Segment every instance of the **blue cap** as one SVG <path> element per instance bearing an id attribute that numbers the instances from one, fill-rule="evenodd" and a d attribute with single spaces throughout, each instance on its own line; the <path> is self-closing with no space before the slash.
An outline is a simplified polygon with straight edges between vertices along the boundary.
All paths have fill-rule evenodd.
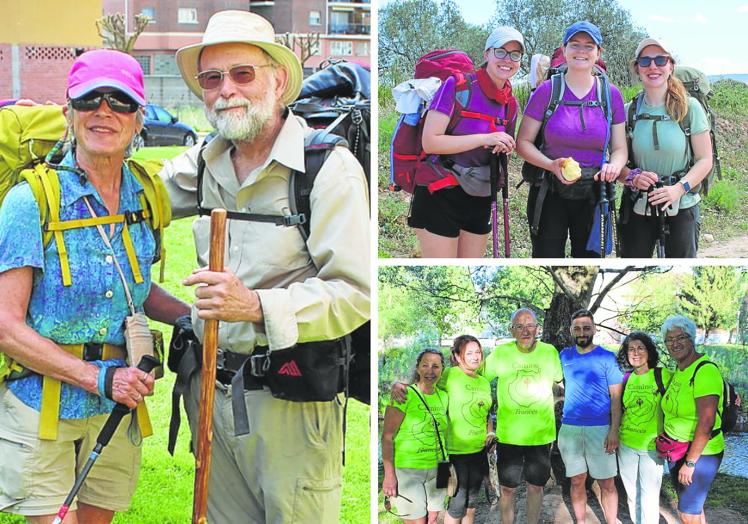
<path id="1" fill-rule="evenodd" d="M 563 40 L 563 45 L 566 45 L 571 38 L 578 33 L 581 32 L 587 33 L 595 42 L 599 46 L 601 46 L 603 41 L 600 29 L 589 21 L 581 21 L 573 24 L 568 28 L 566 29 Z"/>

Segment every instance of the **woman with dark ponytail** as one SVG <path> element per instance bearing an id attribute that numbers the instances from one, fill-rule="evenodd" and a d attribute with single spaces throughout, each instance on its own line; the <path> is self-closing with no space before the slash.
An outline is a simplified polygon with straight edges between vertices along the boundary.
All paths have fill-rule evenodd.
<path id="1" fill-rule="evenodd" d="M 629 166 L 622 170 L 620 179 L 626 187 L 622 201 L 620 232 L 622 257 L 652 257 L 655 245 L 665 229 L 664 252 L 666 257 L 693 258 L 697 253 L 700 216 L 698 185 L 712 169 L 712 149 L 707 115 L 697 100 L 690 97 L 681 81 L 674 76 L 675 60 L 660 41 L 647 37 L 638 44 L 632 67 L 641 80 L 644 90 L 627 107 L 627 134 L 629 142 Z M 664 222 L 656 218 L 661 212 L 665 217 Z M 685 121 L 688 135 L 682 128 Z M 628 112 L 633 103 L 633 112 Z"/>

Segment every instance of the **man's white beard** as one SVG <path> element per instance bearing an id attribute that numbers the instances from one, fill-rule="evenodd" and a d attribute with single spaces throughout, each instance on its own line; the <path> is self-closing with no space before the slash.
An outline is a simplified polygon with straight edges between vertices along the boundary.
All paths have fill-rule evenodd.
<path id="1" fill-rule="evenodd" d="M 217 131 L 219 135 L 229 141 L 246 142 L 252 141 L 260 132 L 273 115 L 277 101 L 273 91 L 268 91 L 263 98 L 255 104 L 244 98 L 237 98 L 227 99 L 219 98 L 214 104 L 212 108 L 205 106 L 205 113 L 208 120 Z M 243 107 L 244 111 L 218 111 L 233 107 Z"/>

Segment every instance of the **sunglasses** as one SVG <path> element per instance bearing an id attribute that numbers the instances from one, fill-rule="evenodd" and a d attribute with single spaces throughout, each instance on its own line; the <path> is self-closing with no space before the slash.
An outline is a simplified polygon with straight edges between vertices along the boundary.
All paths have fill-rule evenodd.
<path id="1" fill-rule="evenodd" d="M 135 113 L 140 107 L 138 103 L 125 94 L 118 91 L 106 92 L 93 91 L 83 96 L 70 101 L 73 108 L 78 111 L 88 112 L 93 111 L 99 108 L 103 100 L 106 100 L 111 110 L 118 113 Z"/>
<path id="2" fill-rule="evenodd" d="M 508 51 L 503 48 L 493 48 L 493 53 L 496 59 L 504 59 L 509 55 L 510 60 L 514 62 L 519 62 L 522 57 L 522 51 Z"/>
<path id="3" fill-rule="evenodd" d="M 637 60 L 637 64 L 641 67 L 649 67 L 653 61 L 657 67 L 663 67 L 670 61 L 670 57 L 662 55 L 658 55 L 654 57 L 646 56 L 639 57 Z"/>
<path id="4" fill-rule="evenodd" d="M 247 84 L 255 80 L 256 76 L 256 68 L 273 66 L 270 64 L 265 64 L 263 65 L 238 65 L 231 68 L 227 71 L 213 69 L 200 72 L 195 78 L 202 89 L 207 90 L 216 89 L 222 85 L 225 75 L 228 74 L 234 84 L 241 85 Z"/>

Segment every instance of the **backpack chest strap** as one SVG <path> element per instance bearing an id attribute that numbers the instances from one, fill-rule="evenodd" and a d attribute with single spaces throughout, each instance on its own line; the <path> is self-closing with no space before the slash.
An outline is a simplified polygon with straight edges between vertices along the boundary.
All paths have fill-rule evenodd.
<path id="1" fill-rule="evenodd" d="M 598 101 L 571 101 L 559 100 L 558 105 L 570 106 L 579 108 L 578 113 L 579 113 L 580 123 L 583 131 L 586 131 L 586 124 L 584 118 L 584 107 L 601 107 L 602 109 L 602 104 Z"/>

